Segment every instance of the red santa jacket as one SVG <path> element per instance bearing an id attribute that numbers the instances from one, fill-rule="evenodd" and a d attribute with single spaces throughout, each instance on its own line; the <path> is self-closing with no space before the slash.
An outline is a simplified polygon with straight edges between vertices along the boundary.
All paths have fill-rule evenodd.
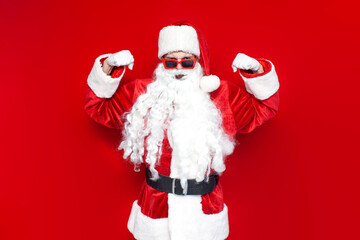
<path id="1" fill-rule="evenodd" d="M 245 82 L 245 87 L 236 84 L 230 81 L 221 81 L 220 87 L 209 95 L 216 106 L 221 112 L 224 128 L 226 132 L 230 137 L 234 138 L 236 133 L 248 133 L 274 116 L 278 110 L 279 96 L 277 91 L 278 85 L 276 74 L 273 65 L 268 60 L 258 60 L 262 65 L 265 71 L 263 74 L 250 74 L 244 71 L 239 71 Z M 140 95 L 146 91 L 146 86 L 154 80 L 150 79 L 138 79 L 124 84 L 120 84 L 116 91 L 110 98 L 99 97 L 93 92 L 94 88 L 88 87 L 86 94 L 85 107 L 86 113 L 96 122 L 108 127 L 121 130 L 124 124 L 123 114 L 130 111 L 132 106 Z M 140 207 L 143 214 L 154 219 L 168 217 L 168 197 L 167 193 L 157 191 L 149 186 L 144 182 L 142 189 L 137 202 Z M 204 214 L 212 214 L 221 212 L 224 207 L 223 197 L 221 184 L 218 184 L 214 191 L 208 194 L 201 196 L 202 200 L 202 207 Z M 163 152 L 160 160 L 161 164 L 155 168 L 160 174 L 170 176 L 171 154 L 171 148 L 167 138 L 165 137 L 163 143 Z M 111 76 L 116 77 L 120 76 L 122 69 L 117 69 Z M 262 96 L 271 95 L 263 101 L 256 98 L 257 94 Z M 268 78 L 276 78 L 276 81 Z"/>

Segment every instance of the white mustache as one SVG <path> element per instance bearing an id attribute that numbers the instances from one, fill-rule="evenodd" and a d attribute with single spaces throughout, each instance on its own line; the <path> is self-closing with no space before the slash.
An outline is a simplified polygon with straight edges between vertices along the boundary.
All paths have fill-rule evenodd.
<path id="1" fill-rule="evenodd" d="M 193 74 L 193 69 L 168 69 L 170 70 L 166 70 L 166 72 L 171 78 L 175 78 L 176 75 L 184 75 L 184 77 L 185 77 L 191 74 L 192 72 Z"/>

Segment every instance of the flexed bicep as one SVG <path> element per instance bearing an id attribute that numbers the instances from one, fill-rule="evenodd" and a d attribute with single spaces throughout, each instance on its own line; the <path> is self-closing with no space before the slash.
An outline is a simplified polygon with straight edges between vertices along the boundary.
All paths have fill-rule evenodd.
<path id="1" fill-rule="evenodd" d="M 238 67 L 241 76 L 244 82 L 245 88 L 233 85 L 235 86 L 229 88 L 229 99 L 236 126 L 238 132 L 245 133 L 250 132 L 274 116 L 278 110 L 279 100 L 279 93 L 278 95 L 279 84 L 276 72 L 274 66 L 270 61 L 263 59 L 255 59 L 243 54 L 238 54 L 234 60 L 232 66 L 235 71 Z"/>

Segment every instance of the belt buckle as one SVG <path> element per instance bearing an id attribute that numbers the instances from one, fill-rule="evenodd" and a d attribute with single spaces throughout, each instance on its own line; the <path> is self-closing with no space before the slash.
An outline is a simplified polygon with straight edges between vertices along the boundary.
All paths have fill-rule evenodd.
<path id="1" fill-rule="evenodd" d="M 173 178 L 172 181 L 172 194 L 181 195 L 188 195 L 186 194 L 188 193 L 184 194 L 183 190 L 184 190 L 181 185 L 180 179 Z M 182 191 L 181 194 L 176 194 L 175 190 L 176 188 L 176 183 L 177 179 L 179 181 L 179 185 L 180 185 Z"/>
<path id="2" fill-rule="evenodd" d="M 176 179 L 174 177 L 172 180 L 172 194 L 175 194 L 175 183 Z"/>

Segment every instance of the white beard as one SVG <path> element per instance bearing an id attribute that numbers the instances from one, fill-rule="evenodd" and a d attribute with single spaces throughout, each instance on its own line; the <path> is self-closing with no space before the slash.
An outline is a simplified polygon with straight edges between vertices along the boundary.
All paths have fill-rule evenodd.
<path id="1" fill-rule="evenodd" d="M 118 148 L 124 150 L 124 158 L 130 157 L 131 161 L 135 164 L 135 170 L 143 162 L 144 148 L 144 141 L 146 137 L 146 147 L 147 153 L 145 161 L 149 164 L 154 179 L 158 179 L 158 173 L 154 167 L 160 158 L 162 151 L 162 144 L 166 130 L 172 150 L 171 177 L 180 178 L 184 189 L 186 186 L 186 179 L 195 178 L 198 182 L 203 180 L 210 175 L 210 168 L 221 174 L 225 169 L 224 157 L 232 153 L 234 145 L 224 131 L 222 125 L 222 119 L 219 111 L 211 100 L 209 94 L 200 89 L 199 82 L 202 76 L 202 67 L 197 63 L 194 69 L 168 70 L 164 69 L 163 65 L 159 64 L 155 71 L 155 81 L 147 86 L 147 92 L 139 96 L 130 113 L 126 115 L 126 121 L 123 133 L 124 139 Z M 177 80 L 174 74 L 185 74 L 184 80 Z"/>

